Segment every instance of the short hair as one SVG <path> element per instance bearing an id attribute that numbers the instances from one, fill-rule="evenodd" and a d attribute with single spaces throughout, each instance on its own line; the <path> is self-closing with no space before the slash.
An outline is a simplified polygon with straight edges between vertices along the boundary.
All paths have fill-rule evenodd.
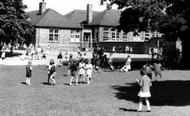
<path id="1" fill-rule="evenodd" d="M 32 61 L 30 60 L 28 60 L 28 64 L 31 65 L 32 63 Z"/>
<path id="2" fill-rule="evenodd" d="M 54 64 L 55 63 L 53 58 L 52 60 L 51 58 L 50 63 L 50 64 Z"/>
<path id="3" fill-rule="evenodd" d="M 143 75 L 141 76 L 146 75 L 146 73 L 145 69 L 141 69 L 140 71 L 140 75 Z"/>

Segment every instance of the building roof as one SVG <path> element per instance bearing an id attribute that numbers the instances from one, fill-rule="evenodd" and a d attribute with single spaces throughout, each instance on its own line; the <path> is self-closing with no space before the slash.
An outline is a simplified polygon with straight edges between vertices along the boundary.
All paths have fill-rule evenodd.
<path id="1" fill-rule="evenodd" d="M 46 9 L 46 11 L 41 15 L 40 16 L 37 9 L 37 11 L 33 11 L 29 12 L 30 17 L 30 21 L 34 26 L 41 27 L 52 27 L 56 28 L 54 27 L 61 28 L 81 28 L 78 24 L 73 22 L 68 19 L 63 15 L 59 13 L 52 9 Z"/>
<path id="2" fill-rule="evenodd" d="M 73 10 L 73 11 L 65 15 L 68 19 L 75 23 L 79 24 L 85 21 L 86 21 L 87 17 L 87 11 L 85 10 L 80 10 L 76 9 L 78 10 Z M 97 14 L 98 13 L 100 12 L 94 11 L 93 10 L 93 14 L 92 12 L 93 16 Z"/>
<path id="3" fill-rule="evenodd" d="M 112 10 L 105 10 L 102 12 L 96 13 L 98 14 L 94 15 L 92 21 L 89 25 L 93 25 L 108 26 L 118 26 L 119 24 L 120 17 L 121 13 L 121 11 L 117 10 L 110 9 Z"/>

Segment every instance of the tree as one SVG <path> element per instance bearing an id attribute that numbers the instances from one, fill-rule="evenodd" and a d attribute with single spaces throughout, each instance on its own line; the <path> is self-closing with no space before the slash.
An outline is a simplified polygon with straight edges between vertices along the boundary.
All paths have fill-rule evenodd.
<path id="1" fill-rule="evenodd" d="M 189 26 L 190 20 L 190 1 L 188 0 L 112 0 L 112 4 L 116 4 L 118 5 L 120 9 L 124 9 L 122 13 L 121 12 L 120 24 L 120 28 L 124 30 L 125 32 L 137 30 L 142 31 L 146 31 L 148 30 L 153 31 L 155 30 L 160 32 L 164 34 L 166 39 L 174 41 L 179 37 L 182 39 L 183 49 L 182 60 L 184 65 L 190 67 L 190 56 L 188 52 L 189 46 L 189 41 L 187 37 L 189 36 L 190 30 Z"/>
<path id="2" fill-rule="evenodd" d="M 1 0 L 0 3 L 0 42 L 7 43 L 11 43 L 12 45 L 16 42 L 22 43 L 21 42 L 25 41 L 26 34 L 28 36 L 31 36 L 33 29 L 32 25 L 28 22 L 28 16 L 25 12 L 24 10 L 26 9 L 26 5 L 23 4 L 22 0 Z"/>

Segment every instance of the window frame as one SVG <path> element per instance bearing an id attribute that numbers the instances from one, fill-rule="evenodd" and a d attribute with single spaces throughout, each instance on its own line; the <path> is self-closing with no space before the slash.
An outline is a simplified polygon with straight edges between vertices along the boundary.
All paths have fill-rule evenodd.
<path id="1" fill-rule="evenodd" d="M 59 35 L 59 29 L 54 28 L 50 28 L 49 31 L 49 35 L 48 33 L 49 37 L 49 42 L 52 43 L 59 43 L 60 42 Z"/>
<path id="2" fill-rule="evenodd" d="M 80 30 L 72 29 L 70 32 L 70 42 L 74 43 L 78 42 L 76 43 L 80 42 L 80 34 L 81 36 Z"/>

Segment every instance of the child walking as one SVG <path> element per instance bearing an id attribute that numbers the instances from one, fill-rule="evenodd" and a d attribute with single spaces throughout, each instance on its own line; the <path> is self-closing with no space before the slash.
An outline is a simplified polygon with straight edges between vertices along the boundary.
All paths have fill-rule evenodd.
<path id="1" fill-rule="evenodd" d="M 73 78 L 77 79 L 76 80 L 76 85 L 78 85 L 78 69 L 77 62 L 73 60 L 73 61 L 70 65 L 70 75 L 71 77 L 69 85 L 72 85 Z"/>
<path id="2" fill-rule="evenodd" d="M 85 64 L 84 59 L 81 59 L 79 65 L 78 69 L 79 68 L 78 72 L 79 76 L 79 77 L 82 81 L 83 82 L 84 82 L 85 76 Z"/>
<path id="3" fill-rule="evenodd" d="M 140 72 L 141 77 L 140 79 L 136 79 L 136 80 L 140 87 L 140 90 L 138 94 L 139 98 L 139 107 L 137 111 L 140 112 L 142 111 L 143 102 L 144 98 L 147 106 L 147 111 L 149 112 L 151 111 L 150 107 L 150 103 L 148 99 L 150 96 L 151 98 L 150 89 L 151 84 L 152 86 L 150 78 L 146 75 L 145 69 L 142 69 Z"/>
<path id="4" fill-rule="evenodd" d="M 29 59 L 27 66 L 26 64 L 26 85 L 31 85 L 31 81 L 32 73 L 32 63 Z"/>
<path id="5" fill-rule="evenodd" d="M 49 68 L 49 72 L 48 70 L 49 76 L 49 84 L 51 84 L 50 80 L 51 81 L 54 82 L 52 84 L 55 86 L 56 81 L 55 80 L 56 72 L 55 67 L 56 69 L 55 64 L 55 62 L 52 58 L 50 61 Z"/>
<path id="6" fill-rule="evenodd" d="M 90 84 L 90 79 L 91 81 L 92 75 L 93 67 L 90 60 L 89 59 L 85 67 L 86 69 L 87 83 L 88 84 Z"/>

